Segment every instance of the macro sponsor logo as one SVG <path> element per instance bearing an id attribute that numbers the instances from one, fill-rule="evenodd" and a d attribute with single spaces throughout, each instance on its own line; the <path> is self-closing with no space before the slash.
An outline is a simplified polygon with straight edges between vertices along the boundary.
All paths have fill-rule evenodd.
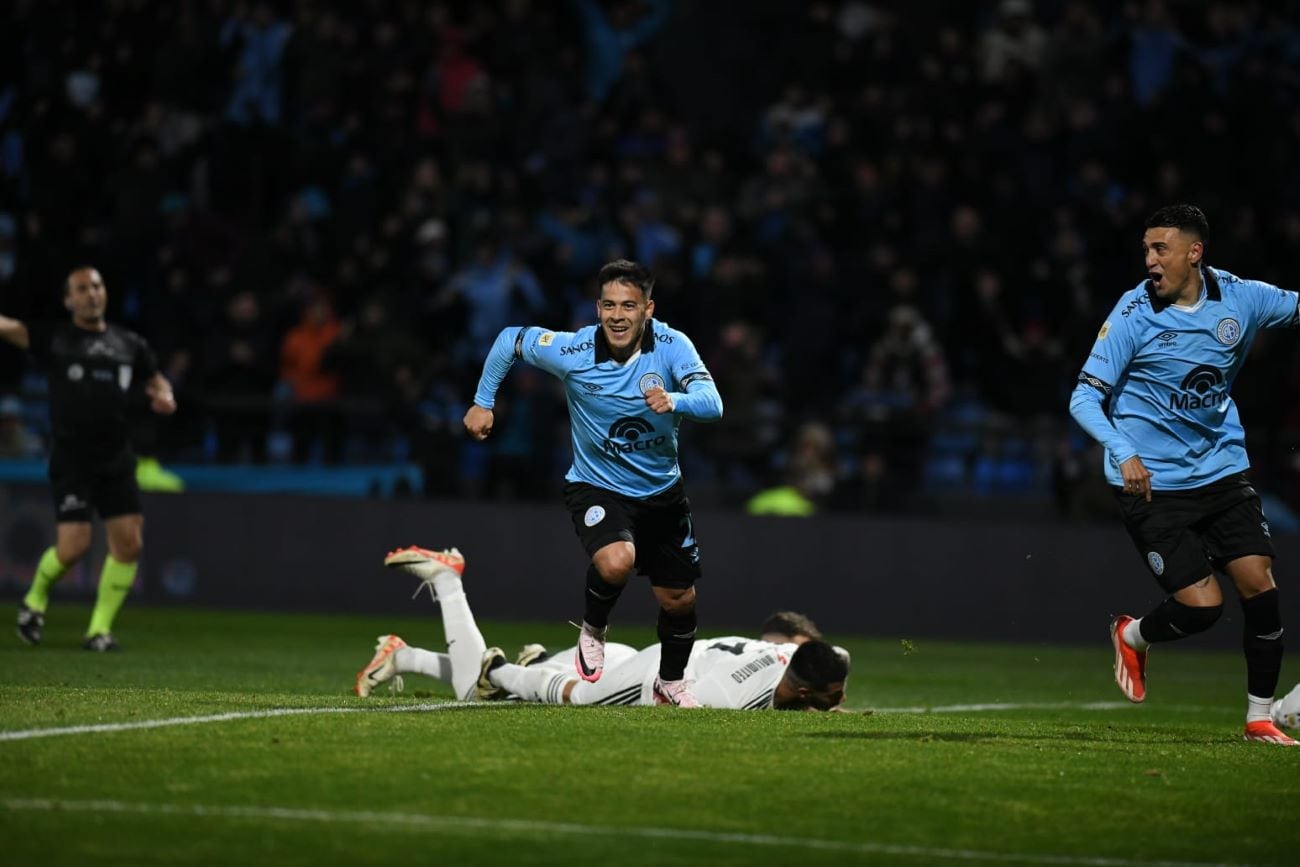
<path id="1" fill-rule="evenodd" d="M 1220 407 L 1228 398 L 1221 371 L 1210 365 L 1198 365 L 1187 374 L 1180 384 L 1181 392 L 1170 393 L 1169 404 L 1170 409 L 1184 410 Z"/>
<path id="2" fill-rule="evenodd" d="M 602 444 L 604 452 L 611 455 L 628 454 L 647 451 L 666 443 L 667 435 L 661 434 L 656 436 L 654 426 L 640 417 L 626 416 L 618 419 L 610 426 L 607 437 Z"/>
<path id="3" fill-rule="evenodd" d="M 1126 318 L 1134 311 L 1141 307 L 1149 304 L 1148 296 L 1143 292 L 1130 301 L 1121 312 L 1121 316 Z"/>
<path id="4" fill-rule="evenodd" d="M 560 351 L 562 356 L 574 355 L 592 349 L 594 343 L 591 339 L 581 343 L 563 347 L 562 346 Z"/>

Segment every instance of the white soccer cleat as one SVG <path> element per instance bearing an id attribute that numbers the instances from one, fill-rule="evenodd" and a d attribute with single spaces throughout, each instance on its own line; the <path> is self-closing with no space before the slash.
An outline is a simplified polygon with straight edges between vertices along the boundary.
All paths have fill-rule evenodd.
<path id="1" fill-rule="evenodd" d="M 599 680 L 603 672 L 605 657 L 605 644 L 608 627 L 598 629 L 589 625 L 584 621 L 580 628 L 580 633 L 575 656 L 575 668 L 582 681 L 594 682 Z"/>
<path id="2" fill-rule="evenodd" d="M 437 599 L 433 584 L 434 576 L 449 570 L 459 577 L 463 575 L 466 560 L 455 547 L 436 551 L 413 546 L 392 550 L 385 556 L 384 563 L 385 567 L 399 569 L 415 576 L 422 582 L 421 587 L 417 588 L 416 596 L 422 588 L 427 587 L 432 598 Z"/>
<path id="3" fill-rule="evenodd" d="M 540 662 L 544 661 L 549 658 L 549 654 L 544 645 L 536 643 L 531 643 L 523 646 L 516 657 L 515 664 L 519 666 L 524 667 Z"/>
<path id="4" fill-rule="evenodd" d="M 503 651 L 498 647 L 490 647 L 485 650 L 481 660 L 480 674 L 474 689 L 474 697 L 480 701 L 493 701 L 505 698 L 506 694 L 504 689 L 492 683 L 490 676 L 492 670 L 506 664 L 507 660 Z"/>
<path id="5" fill-rule="evenodd" d="M 1296 685 L 1283 699 L 1274 701 L 1271 712 L 1274 724 L 1279 727 L 1291 729 L 1300 729 L 1300 685 Z"/>
<path id="6" fill-rule="evenodd" d="M 380 635 L 378 639 L 375 654 L 368 664 L 357 674 L 354 691 L 360 697 L 369 697 L 374 689 L 384 683 L 391 681 L 392 691 L 400 693 L 404 687 L 403 680 L 396 670 L 396 652 L 408 645 L 397 635 Z"/>
<path id="7" fill-rule="evenodd" d="M 656 675 L 652 691 L 653 700 L 656 705 L 668 704 L 681 708 L 701 708 L 702 705 L 692 691 L 690 682 L 684 679 L 673 681 L 665 681 Z"/>

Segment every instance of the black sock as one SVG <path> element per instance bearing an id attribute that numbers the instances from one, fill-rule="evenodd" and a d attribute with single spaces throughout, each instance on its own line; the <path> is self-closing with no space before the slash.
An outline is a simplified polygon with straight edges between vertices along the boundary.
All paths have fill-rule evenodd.
<path id="1" fill-rule="evenodd" d="M 658 618 L 657 629 L 661 645 L 661 659 L 659 673 L 661 679 L 667 681 L 681 680 L 695 640 L 697 621 L 696 611 L 693 606 L 689 612 L 682 614 L 671 614 L 661 608 Z"/>
<path id="2" fill-rule="evenodd" d="M 1206 630 L 1217 621 L 1222 612 L 1222 605 L 1202 607 L 1187 606 L 1170 596 L 1140 620 L 1139 630 L 1143 638 L 1150 643 L 1175 641 Z"/>
<path id="3" fill-rule="evenodd" d="M 1250 598 L 1240 600 L 1244 616 L 1243 645 L 1247 665 L 1248 685 L 1249 694 L 1258 698 L 1269 698 L 1274 696 L 1279 676 L 1283 654 L 1282 628 L 1277 588 L 1275 588 Z"/>
<path id="4" fill-rule="evenodd" d="M 607 626 L 609 614 L 623 590 L 623 585 L 613 585 L 604 580 L 594 565 L 588 567 L 586 579 L 584 621 L 593 628 L 602 629 Z"/>

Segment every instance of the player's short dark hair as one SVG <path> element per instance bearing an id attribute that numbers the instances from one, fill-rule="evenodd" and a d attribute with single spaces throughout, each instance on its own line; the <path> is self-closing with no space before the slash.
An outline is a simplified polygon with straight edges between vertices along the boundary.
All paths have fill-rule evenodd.
<path id="1" fill-rule="evenodd" d="M 1146 222 L 1145 228 L 1171 227 L 1187 233 L 1196 235 L 1203 243 L 1209 240 L 1209 227 L 1207 218 L 1200 208 L 1189 204 L 1175 204 L 1160 208 L 1150 216 Z"/>
<path id="2" fill-rule="evenodd" d="M 787 671 L 792 676 L 796 685 L 818 690 L 825 689 L 832 684 L 846 681 L 848 674 L 848 665 L 829 643 L 819 640 L 811 640 L 799 646 L 791 658 Z"/>
<path id="3" fill-rule="evenodd" d="M 814 622 L 810 618 L 803 614 L 791 611 L 780 611 L 773 614 L 764 621 L 760 630 L 760 635 L 771 633 L 777 633 L 791 637 L 804 636 L 813 640 L 822 640 L 822 634 Z"/>
<path id="4" fill-rule="evenodd" d="M 623 259 L 618 259 L 605 264 L 598 273 L 596 285 L 598 292 L 608 283 L 624 283 L 638 288 L 643 294 L 646 300 L 650 300 L 655 283 L 655 279 L 645 267 L 635 262 Z"/>
<path id="5" fill-rule="evenodd" d="M 80 271 L 98 271 L 97 267 L 90 264 L 82 263 L 69 268 L 66 272 L 60 288 L 60 297 L 66 297 L 70 287 L 70 279 L 72 275 Z"/>

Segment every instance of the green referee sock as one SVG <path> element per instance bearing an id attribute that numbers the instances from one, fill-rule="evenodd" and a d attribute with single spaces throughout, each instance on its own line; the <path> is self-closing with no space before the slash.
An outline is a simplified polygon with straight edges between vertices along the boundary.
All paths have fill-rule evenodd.
<path id="1" fill-rule="evenodd" d="M 24 607 L 44 614 L 48 606 L 50 587 L 67 573 L 69 567 L 58 560 L 55 547 L 51 546 L 43 554 L 39 562 L 29 590 L 23 600 Z"/>
<path id="2" fill-rule="evenodd" d="M 134 581 L 137 569 L 137 563 L 121 563 L 109 555 L 105 560 L 98 587 L 96 602 L 86 635 L 88 637 L 111 632 L 113 620 L 123 604 Z"/>

